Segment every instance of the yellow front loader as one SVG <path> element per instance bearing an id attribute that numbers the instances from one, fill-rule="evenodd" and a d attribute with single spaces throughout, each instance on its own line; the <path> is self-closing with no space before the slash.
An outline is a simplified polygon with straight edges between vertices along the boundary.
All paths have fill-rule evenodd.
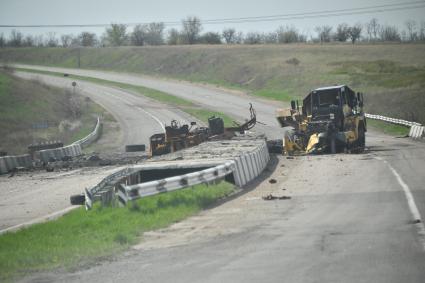
<path id="1" fill-rule="evenodd" d="M 284 153 L 288 155 L 322 153 L 326 152 L 331 153 L 341 152 L 346 150 L 352 152 L 362 152 L 365 147 L 366 119 L 363 110 L 363 94 L 355 92 L 345 85 L 324 87 L 313 90 L 303 100 L 302 106 L 298 105 L 298 101 L 291 101 L 291 109 L 278 109 L 276 112 L 277 119 L 281 126 L 285 128 L 285 132 L 283 140 L 284 146 Z"/>

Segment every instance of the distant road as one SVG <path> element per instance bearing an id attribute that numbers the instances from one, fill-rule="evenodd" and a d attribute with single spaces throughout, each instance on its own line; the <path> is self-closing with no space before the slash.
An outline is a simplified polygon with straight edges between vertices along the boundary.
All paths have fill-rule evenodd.
<path id="1" fill-rule="evenodd" d="M 367 132 L 367 151 L 363 154 L 345 154 L 297 157 L 293 159 L 278 157 L 263 174 L 262 178 L 247 188 L 246 193 L 221 205 L 162 230 L 145 233 L 143 241 L 129 252 L 113 261 L 102 262 L 92 267 L 66 273 L 61 271 L 34 275 L 22 281 L 111 282 L 124 281 L 133 282 L 423 282 L 425 277 L 425 229 L 423 223 L 413 223 L 414 219 L 425 216 L 425 144 L 405 138 L 396 138 L 373 132 Z M 98 71 L 75 70 L 38 67 L 44 69 L 144 85 L 187 98 L 224 112 L 234 111 L 238 116 L 245 112 L 247 102 L 251 101 L 251 97 L 187 83 Z M 258 118 L 269 125 L 260 129 L 268 133 L 281 134 L 281 130 L 274 122 L 274 107 L 272 103 L 258 101 L 257 108 Z M 288 200 L 265 201 L 261 198 L 267 194 L 291 196 Z M 269 183 L 270 178 L 277 180 L 275 184 Z"/>
<path id="2" fill-rule="evenodd" d="M 269 101 L 241 93 L 237 91 L 231 91 L 229 96 L 230 91 L 203 85 L 190 83 L 186 82 L 132 74 L 102 71 L 92 70 L 74 69 L 26 65 L 17 64 L 16 67 L 28 68 L 47 71 L 58 72 L 97 78 L 136 85 L 139 85 L 158 90 L 192 101 L 203 107 L 220 111 L 242 122 L 249 117 L 249 103 L 252 103 L 257 113 L 257 119 L 266 125 L 257 124 L 254 130 L 265 133 L 269 137 L 275 139 L 283 137 L 278 124 L 274 116 L 275 110 L 284 104 L 280 102 L 274 101 Z"/>

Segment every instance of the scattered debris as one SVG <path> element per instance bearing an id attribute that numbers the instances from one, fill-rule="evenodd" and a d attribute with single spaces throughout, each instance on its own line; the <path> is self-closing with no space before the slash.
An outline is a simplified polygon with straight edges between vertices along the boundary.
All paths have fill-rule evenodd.
<path id="1" fill-rule="evenodd" d="M 272 184 L 273 184 L 277 183 L 276 179 L 269 179 L 269 183 Z"/>
<path id="2" fill-rule="evenodd" d="M 294 159 L 294 157 L 292 156 L 287 156 L 286 159 Z"/>
<path id="3" fill-rule="evenodd" d="M 54 172 L 54 167 L 50 165 L 46 166 L 46 172 Z"/>
<path id="4" fill-rule="evenodd" d="M 272 195 L 273 194 L 270 194 L 266 196 L 261 197 L 264 199 L 262 200 L 282 200 L 291 199 L 291 197 L 287 196 L 280 196 L 280 197 Z"/>
<path id="5" fill-rule="evenodd" d="M 87 158 L 87 160 L 92 161 L 100 161 L 101 159 L 98 155 L 94 154 L 95 155 L 92 155 Z"/>

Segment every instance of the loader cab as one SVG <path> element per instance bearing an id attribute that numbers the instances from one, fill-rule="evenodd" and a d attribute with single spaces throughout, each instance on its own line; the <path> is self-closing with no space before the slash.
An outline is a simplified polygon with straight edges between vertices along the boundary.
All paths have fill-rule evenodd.
<path id="1" fill-rule="evenodd" d="M 340 85 L 338 86 L 324 87 L 313 90 L 303 101 L 303 105 L 302 109 L 303 115 L 312 117 L 312 120 L 328 120 L 337 115 L 341 115 L 348 116 L 360 111 L 363 104 L 363 96 L 359 93 L 357 94 L 346 85 Z"/>

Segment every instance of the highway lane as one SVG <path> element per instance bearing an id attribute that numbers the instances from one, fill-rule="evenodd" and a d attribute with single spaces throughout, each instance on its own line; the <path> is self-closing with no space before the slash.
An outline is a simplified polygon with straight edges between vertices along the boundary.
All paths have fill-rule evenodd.
<path id="1" fill-rule="evenodd" d="M 170 281 L 177 282 L 353 282 L 421 282 L 425 275 L 425 264 L 423 224 L 414 224 L 412 214 L 402 183 L 408 187 L 420 216 L 425 215 L 424 161 L 425 157 L 425 143 L 368 132 L 367 136 L 368 152 L 358 155 L 329 155 L 297 158 L 293 160 L 280 158 L 276 166 L 265 172 L 264 180 L 253 185 L 251 190 L 242 196 L 161 231 L 146 233 L 143 242 L 130 253 L 111 262 L 105 262 L 95 267 L 64 274 L 55 273 L 39 274 L 24 280 L 114 282 L 120 280 L 158 282 Z M 292 200 L 266 202 L 260 198 L 269 193 L 292 196 Z M 199 99 L 202 86 L 183 83 L 185 88 L 194 100 Z M 239 103 L 242 95 L 234 95 L 230 92 L 226 101 L 234 101 L 232 107 L 242 114 L 244 102 Z M 274 111 L 263 111 L 259 118 L 268 121 L 274 118 Z M 90 75 L 111 75 L 107 72 L 93 71 Z M 267 182 L 272 177 L 279 181 L 275 186 Z M 133 76 L 127 82 L 136 81 L 137 76 Z M 272 129 L 275 133 L 281 133 L 274 125 Z M 211 89 L 206 87 L 205 92 L 210 93 Z"/>

